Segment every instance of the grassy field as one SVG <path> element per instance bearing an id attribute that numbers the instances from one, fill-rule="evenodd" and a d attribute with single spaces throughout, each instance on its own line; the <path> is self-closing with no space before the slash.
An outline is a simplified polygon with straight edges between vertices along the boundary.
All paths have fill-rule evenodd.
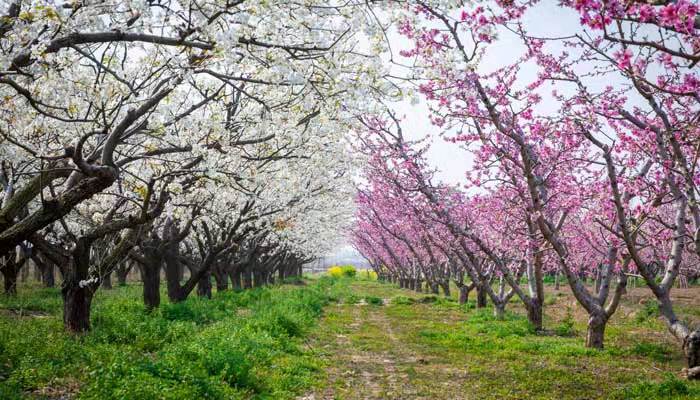
<path id="1" fill-rule="evenodd" d="M 490 309 L 475 310 L 472 303 L 462 306 L 450 299 L 412 292 L 374 281 L 316 278 L 303 285 L 287 285 L 241 292 L 216 293 L 212 300 L 192 298 L 181 304 L 164 304 L 153 313 L 145 313 L 138 284 L 98 293 L 95 300 L 92 333 L 81 337 L 68 335 L 62 330 L 60 293 L 56 290 L 22 287 L 17 298 L 0 297 L 0 399 L 29 398 L 66 399 L 190 399 L 201 398 L 226 399 L 588 399 L 700 399 L 700 383 L 684 381 L 678 377 L 683 364 L 679 349 L 657 319 L 655 307 L 643 289 L 632 290 L 611 322 L 606 334 L 606 350 L 598 351 L 584 348 L 585 317 L 567 291 L 554 292 L 548 288 L 545 325 L 548 333 L 538 335 L 531 330 L 518 303 L 513 301 L 505 321 L 493 321 Z M 678 292 L 679 314 L 692 321 L 700 322 L 700 287 Z"/>
<path id="2" fill-rule="evenodd" d="M 632 291 L 610 323 L 606 335 L 606 350 L 598 351 L 584 348 L 585 317 L 571 295 L 564 291 L 556 293 L 548 288 L 545 325 L 548 334 L 535 334 L 529 327 L 522 308 L 514 301 L 505 321 L 493 321 L 490 309 L 475 310 L 472 303 L 460 307 L 454 300 L 420 294 L 376 282 L 356 281 L 351 284 L 351 296 L 342 303 L 328 307 L 312 341 L 328 371 L 326 382 L 307 395 L 308 399 L 700 399 L 700 382 L 689 383 L 678 376 L 683 364 L 678 346 L 672 341 L 657 318 L 654 303 L 647 299 L 643 288 Z M 700 287 L 681 294 L 689 296 L 690 302 L 680 302 L 681 315 L 697 322 L 700 318 Z"/>
<path id="3" fill-rule="evenodd" d="M 248 398 L 275 399 L 294 398 L 323 377 L 321 363 L 304 344 L 304 337 L 317 322 L 324 306 L 338 297 L 333 294 L 343 286 L 328 278 L 299 286 L 290 285 L 244 291 L 216 293 L 212 300 L 193 297 L 181 304 L 163 304 L 159 310 L 147 314 L 141 301 L 141 286 L 133 285 L 97 292 L 92 315 L 93 332 L 81 337 L 67 335 L 62 329 L 60 292 L 56 289 L 29 289 L 22 287 L 18 298 L 0 297 L 0 399 L 31 398 L 64 399 L 227 399 Z"/>

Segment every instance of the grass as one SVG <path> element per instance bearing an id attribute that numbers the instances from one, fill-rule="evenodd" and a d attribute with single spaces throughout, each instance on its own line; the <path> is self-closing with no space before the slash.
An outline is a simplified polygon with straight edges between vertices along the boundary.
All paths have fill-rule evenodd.
<path id="1" fill-rule="evenodd" d="M 313 334 L 312 345 L 320 351 L 322 364 L 328 369 L 328 380 L 315 388 L 316 398 L 355 399 L 376 398 L 405 399 L 419 398 L 442 399 L 689 399 L 700 398 L 700 382 L 689 382 L 679 377 L 683 364 L 683 359 L 679 348 L 664 330 L 663 325 L 646 310 L 646 303 L 624 303 L 619 314 L 613 317 L 606 332 L 606 348 L 601 351 L 584 348 L 585 314 L 581 313 L 570 294 L 550 295 L 554 299 L 545 310 L 545 334 L 537 334 L 529 325 L 520 306 L 515 303 L 511 304 L 503 320 L 495 320 L 490 309 L 473 309 L 473 304 L 459 305 L 454 300 L 399 289 L 393 285 L 354 280 L 350 288 L 355 297 L 389 298 L 384 307 L 363 307 L 343 302 L 327 311 Z M 637 317 L 640 313 L 647 314 L 644 318 Z"/>
<path id="2" fill-rule="evenodd" d="M 294 398 L 323 376 L 319 362 L 304 344 L 304 337 L 317 322 L 323 308 L 343 291 L 344 280 L 321 279 L 304 286 L 283 286 L 245 291 L 216 293 L 212 300 L 193 297 L 180 304 L 164 304 L 154 312 L 146 313 L 140 299 L 141 287 L 134 285 L 98 292 L 94 301 L 92 317 L 93 331 L 83 337 L 65 334 L 62 326 L 60 292 L 56 289 L 25 289 L 15 298 L 0 297 L 0 399 L 38 398 L 119 399 L 185 399 L 196 398 L 229 399 L 245 398 L 274 399 Z"/>
<path id="3" fill-rule="evenodd" d="M 92 315 L 93 331 L 85 336 L 68 335 L 62 329 L 60 292 L 56 289 L 22 288 L 17 298 L 0 297 L 0 399 L 38 398 L 115 399 L 282 399 L 307 398 L 367 399 L 689 399 L 700 398 L 700 382 L 688 382 L 678 377 L 684 362 L 680 350 L 663 328 L 654 304 L 638 292 L 625 298 L 606 330 L 606 349 L 599 351 L 583 347 L 587 318 L 567 291 L 546 292 L 545 334 L 537 334 L 528 323 L 520 303 L 510 303 L 503 320 L 494 319 L 491 308 L 475 309 L 473 300 L 461 306 L 453 297 L 429 295 L 374 281 L 360 274 L 354 279 L 307 278 L 306 282 L 245 291 L 216 293 L 212 300 L 193 297 L 180 304 L 163 303 L 157 311 L 146 312 L 141 302 L 141 286 L 135 285 L 97 292 Z M 678 315 L 692 322 L 700 322 L 700 312 L 692 303 L 678 303 Z"/>

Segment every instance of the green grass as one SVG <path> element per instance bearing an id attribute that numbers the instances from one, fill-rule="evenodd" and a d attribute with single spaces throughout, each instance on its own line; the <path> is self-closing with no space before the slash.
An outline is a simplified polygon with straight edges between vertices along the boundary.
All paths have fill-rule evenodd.
<path id="1" fill-rule="evenodd" d="M 545 310 L 545 334 L 535 332 L 526 320 L 523 308 L 516 303 L 510 304 L 502 321 L 494 319 L 491 308 L 474 310 L 471 304 L 461 306 L 452 300 L 399 289 L 395 285 L 355 281 L 351 285 L 353 296 L 390 298 L 385 307 L 362 307 L 344 302 L 328 310 L 313 334 L 313 346 L 321 350 L 322 362 L 329 371 L 328 380 L 314 390 L 318 399 L 331 395 L 337 399 L 393 398 L 470 399 L 700 399 L 700 382 L 689 382 L 679 377 L 684 362 L 680 349 L 653 314 L 640 320 L 637 316 L 646 304 L 625 303 L 623 311 L 612 319 L 606 331 L 606 347 L 603 351 L 585 348 L 586 316 L 573 304 L 571 295 L 550 296 L 556 299 Z"/>
<path id="2" fill-rule="evenodd" d="M 700 399 L 700 382 L 689 382 L 679 378 L 684 359 L 677 344 L 669 337 L 652 303 L 637 298 L 624 301 L 606 329 L 605 350 L 585 349 L 586 316 L 567 292 L 546 293 L 545 334 L 533 331 L 519 302 L 510 302 L 503 320 L 495 319 L 490 308 L 475 310 L 473 300 L 462 306 L 450 298 L 411 291 L 365 278 L 360 273 L 358 278 L 309 278 L 304 283 L 236 292 L 215 293 L 213 300 L 193 297 L 178 305 L 165 302 L 154 312 L 146 312 L 141 302 L 141 286 L 131 285 L 97 293 L 92 314 L 93 331 L 83 337 L 66 334 L 62 327 L 59 289 L 22 288 L 16 298 L 0 297 L 0 399 L 39 398 L 112 399 L 293 399 L 313 393 L 318 398 L 355 399 L 377 398 L 398 399 L 428 398 L 433 399 Z M 678 313 L 682 318 L 698 322 L 700 315 L 691 305 L 678 305 Z"/>
<path id="3" fill-rule="evenodd" d="M 65 395 L 80 399 L 183 399 L 200 398 L 223 399 L 249 398 L 270 399 L 295 398 L 322 376 L 319 363 L 311 350 L 304 346 L 304 337 L 317 322 L 324 306 L 343 292 L 344 280 L 321 279 L 304 286 L 285 286 L 244 291 L 216 293 L 212 300 L 193 297 L 180 304 L 163 304 L 157 311 L 146 312 L 140 300 L 141 288 L 135 285 L 97 292 L 92 313 L 93 331 L 83 337 L 66 334 L 62 328 L 60 290 L 37 289 L 20 291 L 18 298 L 0 297 L 0 310 L 14 310 L 0 314 L 0 399 L 55 398 Z M 41 314 L 26 314 L 30 310 Z"/>

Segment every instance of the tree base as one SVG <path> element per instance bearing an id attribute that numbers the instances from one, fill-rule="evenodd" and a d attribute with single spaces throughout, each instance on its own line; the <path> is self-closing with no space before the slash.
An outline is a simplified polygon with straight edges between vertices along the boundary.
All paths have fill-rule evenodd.
<path id="1" fill-rule="evenodd" d="M 682 370 L 685 377 L 690 380 L 700 380 L 700 366 L 692 368 L 685 368 Z"/>
<path id="2" fill-rule="evenodd" d="M 604 336 L 606 324 L 607 321 L 592 316 L 589 320 L 587 333 L 586 338 L 585 346 L 589 348 L 604 349 Z"/>
<path id="3" fill-rule="evenodd" d="M 64 286 L 62 291 L 64 303 L 64 328 L 70 332 L 77 333 L 84 333 L 90 331 L 90 315 L 92 295 L 92 290 L 89 286 L 81 287 L 71 284 Z"/>

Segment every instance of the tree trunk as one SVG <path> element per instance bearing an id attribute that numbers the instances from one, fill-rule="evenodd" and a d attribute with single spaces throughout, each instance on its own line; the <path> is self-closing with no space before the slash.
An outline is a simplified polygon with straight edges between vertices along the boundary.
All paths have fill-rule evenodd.
<path id="1" fill-rule="evenodd" d="M 560 290 L 560 275 L 558 269 L 555 273 L 555 290 L 558 291 Z"/>
<path id="2" fill-rule="evenodd" d="M 494 315 L 497 320 L 503 320 L 505 315 L 505 303 L 500 303 L 498 304 L 494 304 Z"/>
<path id="3" fill-rule="evenodd" d="M 439 286 L 437 283 L 433 282 L 432 281 L 430 285 L 431 287 L 431 293 L 435 295 L 439 295 Z"/>
<path id="4" fill-rule="evenodd" d="M 451 294 L 449 284 L 449 280 L 448 282 L 444 282 L 440 283 L 440 285 L 443 291 L 444 297 L 450 297 Z"/>
<path id="5" fill-rule="evenodd" d="M 32 256 L 35 266 L 40 270 L 41 280 L 46 288 L 51 288 L 55 286 L 55 278 L 54 263 L 41 255 L 35 252 Z"/>
<path id="6" fill-rule="evenodd" d="M 93 296 L 93 292 L 92 288 L 88 286 L 84 287 L 74 286 L 70 285 L 63 288 L 62 293 L 64 308 L 64 326 L 68 331 L 76 333 L 86 332 L 90 330 L 90 321 L 91 301 Z"/>
<path id="7" fill-rule="evenodd" d="M 149 311 L 160 306 L 160 267 L 158 262 L 155 266 L 151 265 L 147 266 L 141 266 L 141 272 L 143 284 L 143 296 L 144 304 Z"/>
<path id="8" fill-rule="evenodd" d="M 688 368 L 686 375 L 688 379 L 700 379 L 700 330 L 695 330 L 685 339 L 683 347 L 686 357 Z"/>
<path id="9" fill-rule="evenodd" d="M 243 273 L 243 288 L 246 289 L 251 289 L 253 286 L 252 271 L 250 267 L 246 266 Z"/>
<path id="10" fill-rule="evenodd" d="M 603 317 L 599 316 L 591 315 L 589 318 L 585 346 L 591 348 L 603 349 L 604 345 L 604 334 L 607 321 Z"/>
<path id="11" fill-rule="evenodd" d="M 228 290 L 228 276 L 227 272 L 223 266 L 224 265 L 218 265 L 213 269 L 212 273 L 216 282 L 216 286 L 217 292 L 222 291 Z"/>
<path id="12" fill-rule="evenodd" d="M 14 257 L 15 257 L 14 252 L 8 257 L 6 257 L 6 262 L 3 268 L 0 268 L 0 272 L 2 273 L 4 280 L 4 294 L 13 296 L 17 294 L 17 282 L 19 271 L 18 265 Z"/>
<path id="13" fill-rule="evenodd" d="M 90 320 L 91 302 L 93 295 L 93 291 L 89 286 L 83 287 L 65 286 L 62 292 L 64 307 L 64 327 L 69 331 L 76 333 L 86 332 L 90 330 Z"/>
<path id="14" fill-rule="evenodd" d="M 468 301 L 468 299 L 470 291 L 469 287 L 467 285 L 463 285 L 459 287 L 459 304 L 462 305 L 466 304 Z"/>
<path id="15" fill-rule="evenodd" d="M 54 266 L 52 262 L 47 262 L 42 272 L 42 282 L 44 283 L 44 287 L 51 288 L 55 287 L 55 279 Z"/>
<path id="16" fill-rule="evenodd" d="M 42 276 L 42 269 L 37 263 L 33 261 L 32 263 L 34 279 L 37 282 L 41 282 L 43 281 Z"/>
<path id="17" fill-rule="evenodd" d="M 233 288 L 233 290 L 238 291 L 242 290 L 241 277 L 241 272 L 239 268 L 234 268 L 233 270 L 229 272 L 230 278 Z"/>
<path id="18" fill-rule="evenodd" d="M 487 291 L 482 289 L 478 287 L 476 288 L 477 294 L 476 308 L 482 308 L 486 307 L 487 303 Z"/>
<path id="19" fill-rule="evenodd" d="M 420 279 L 416 279 L 415 287 L 414 290 L 419 293 L 421 293 L 423 289 L 423 285 L 421 280 Z"/>
<path id="20" fill-rule="evenodd" d="M 166 285 L 167 289 L 168 299 L 173 303 L 181 300 L 183 296 L 180 277 L 180 272 L 182 268 L 181 263 L 177 260 L 178 254 L 169 253 L 170 249 L 166 249 L 164 256 Z"/>
<path id="21" fill-rule="evenodd" d="M 87 282 L 89 278 L 88 274 L 90 259 L 90 251 L 93 240 L 80 237 L 77 241 L 72 253 L 71 262 L 71 266 L 63 283 L 62 292 L 64 311 L 64 328 L 71 332 L 78 333 L 86 332 L 90 330 L 90 321 L 91 301 L 93 297 L 94 291 L 97 285 L 91 282 Z"/>
<path id="22" fill-rule="evenodd" d="M 527 313 L 527 317 L 529 322 L 533 327 L 537 331 L 542 331 L 543 323 L 542 321 L 543 317 L 542 302 L 537 299 L 533 299 L 526 305 Z"/>
<path id="23" fill-rule="evenodd" d="M 52 262 L 46 259 L 36 252 L 31 255 L 31 258 L 34 263 L 35 267 L 38 271 L 40 276 L 39 280 L 43 283 L 45 287 L 49 288 L 54 287 L 55 283 L 54 272 L 54 266 Z"/>
<path id="24" fill-rule="evenodd" d="M 112 281 L 111 277 L 112 273 L 110 272 L 103 276 L 101 282 L 101 287 L 104 289 L 111 290 L 112 288 Z"/>
<path id="25" fill-rule="evenodd" d="M 179 262 L 177 263 L 177 267 L 178 281 L 181 282 L 184 280 L 185 276 L 185 268 L 183 264 Z"/>
<path id="26" fill-rule="evenodd" d="M 120 286 L 125 286 L 127 281 L 127 277 L 130 269 L 131 268 L 127 266 L 127 261 L 122 261 L 124 262 L 120 263 L 116 270 L 117 279 L 119 287 Z"/>
<path id="27" fill-rule="evenodd" d="M 255 270 L 253 272 L 253 287 L 259 287 L 263 286 L 265 282 L 264 283 L 262 272 Z"/>
<path id="28" fill-rule="evenodd" d="M 20 270 L 20 276 L 21 282 L 27 282 L 29 277 L 29 268 L 24 268 Z"/>
<path id="29" fill-rule="evenodd" d="M 211 298 L 212 296 L 211 271 L 206 271 L 199 280 L 197 284 L 197 295 L 201 297 Z"/>

